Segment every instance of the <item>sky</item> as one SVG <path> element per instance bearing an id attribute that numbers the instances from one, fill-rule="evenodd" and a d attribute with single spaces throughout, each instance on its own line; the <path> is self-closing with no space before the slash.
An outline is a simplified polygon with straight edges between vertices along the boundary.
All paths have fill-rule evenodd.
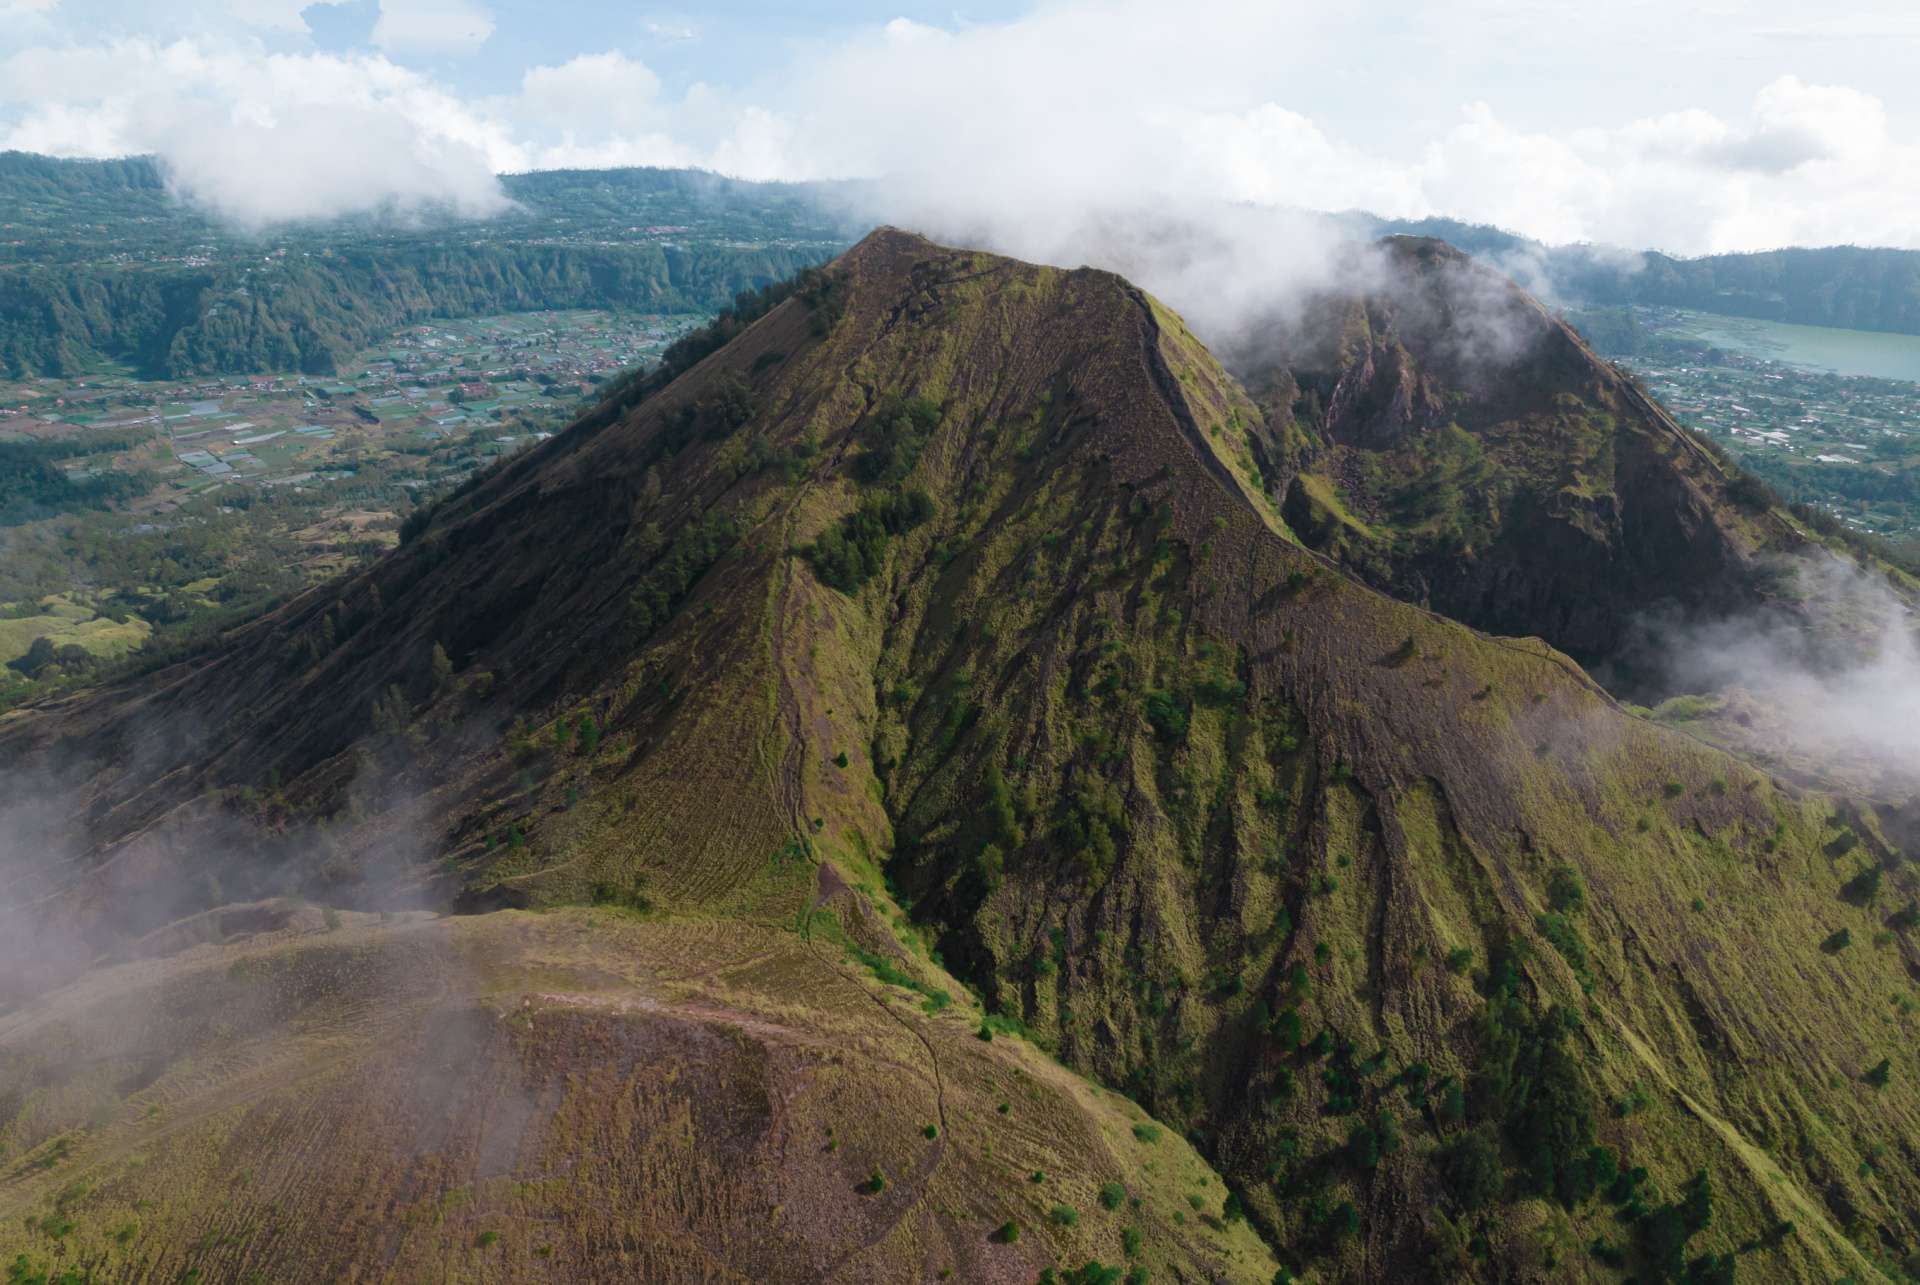
<path id="1" fill-rule="evenodd" d="M 1511 0 L 1156 0 L 990 0 L 960 8 L 901 0 L 710 0 L 677 8 L 582 0 L 0 0 L 0 146 L 70 156 L 161 155 L 181 195 L 248 225 L 439 202 L 479 215 L 505 207 L 496 173 L 567 166 L 694 165 L 752 179 L 885 178 L 933 203 L 982 202 L 1042 219 L 1174 199 L 1492 222 L 1555 243 L 1587 241 L 1689 254 L 1843 242 L 1920 247 L 1920 6 L 1909 0 L 1837 0 L 1818 13 L 1802 0 L 1613 0 L 1603 6 Z"/>

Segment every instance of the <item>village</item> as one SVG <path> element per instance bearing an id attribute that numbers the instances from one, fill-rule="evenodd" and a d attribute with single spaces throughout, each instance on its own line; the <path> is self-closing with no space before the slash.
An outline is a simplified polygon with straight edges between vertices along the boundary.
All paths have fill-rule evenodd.
<path id="1" fill-rule="evenodd" d="M 1920 537 L 1920 383 L 1832 372 L 1714 345 L 1662 331 L 1660 314 L 1650 309 L 1642 318 L 1654 338 L 1644 351 L 1619 358 L 1686 425 L 1718 438 L 1738 459 L 1792 499 L 1817 501 L 1854 529 L 1898 540 Z"/>
<path id="2" fill-rule="evenodd" d="M 106 476 L 132 483 L 126 497 L 0 528 L 0 709 L 29 697 L 80 654 L 109 664 L 166 636 L 208 627 L 350 568 L 394 545 L 406 513 L 491 461 L 561 430 L 600 385 L 626 369 L 650 363 L 701 317 L 550 312 L 436 321 L 403 329 L 338 373 L 207 377 L 183 381 L 142 381 L 123 370 L 97 370 L 79 378 L 0 382 L 0 440 L 46 442 L 71 483 Z M 32 675 L 8 667 L 42 638 L 70 659 Z"/>
<path id="3" fill-rule="evenodd" d="M 132 507 L 157 513 L 222 486 L 311 488 L 379 466 L 393 483 L 410 489 L 437 488 L 495 457 L 550 434 L 595 386 L 625 369 L 655 360 L 696 318 L 572 312 L 519 314 L 433 322 L 403 329 L 346 371 L 324 375 L 236 375 L 184 381 L 142 381 L 124 372 L 102 371 L 85 377 L 0 383 L 0 434 L 56 439 L 97 437 L 113 454 L 76 454 L 68 471 L 77 477 L 106 467 L 146 470 L 158 485 Z"/>

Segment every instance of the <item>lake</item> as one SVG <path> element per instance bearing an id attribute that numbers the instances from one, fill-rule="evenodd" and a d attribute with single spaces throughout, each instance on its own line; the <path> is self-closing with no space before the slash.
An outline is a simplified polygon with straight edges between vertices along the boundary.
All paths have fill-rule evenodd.
<path id="1" fill-rule="evenodd" d="M 1679 313 L 1680 328 L 1701 341 L 1756 357 L 1786 362 L 1840 374 L 1920 382 L 1920 336 L 1849 330 L 1691 312 Z"/>

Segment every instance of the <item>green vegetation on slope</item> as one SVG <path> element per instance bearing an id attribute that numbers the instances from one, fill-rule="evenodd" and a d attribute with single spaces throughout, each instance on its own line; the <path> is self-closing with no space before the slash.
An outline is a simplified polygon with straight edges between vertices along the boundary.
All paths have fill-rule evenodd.
<path id="1" fill-rule="evenodd" d="M 1536 641 L 1490 638 L 1362 587 L 1295 543 L 1240 459 L 1257 410 L 1165 311 L 1112 275 L 1018 265 L 888 232 L 872 236 L 830 273 L 843 304 L 830 319 L 797 291 L 709 347 L 673 381 L 623 388 L 578 426 L 450 499 L 396 555 L 242 630 L 166 689 L 173 711 L 229 711 L 216 754 L 133 753 L 121 738 L 142 693 L 128 688 L 0 724 L 0 749 L 28 753 L 88 728 L 94 843 L 177 822 L 189 804 L 268 823 L 259 840 L 303 885 L 382 893 L 378 854 L 404 814 L 470 910 L 616 900 L 706 943 L 755 938 L 712 986 L 749 990 L 783 967 L 756 935 L 772 924 L 860 984 L 851 1008 L 892 1012 L 941 1060 L 1036 1046 L 1109 1089 L 1103 1136 L 1129 1163 L 1068 1170 L 1008 1141 L 1034 1104 L 975 1080 L 987 1129 L 964 1235 L 996 1250 L 1048 1241 L 1055 1268 L 1111 1262 L 1131 1226 L 1162 1243 L 1258 1233 L 1292 1271 L 1331 1277 L 1728 1278 L 1896 1279 L 1920 1244 L 1920 1177 L 1897 1157 L 1920 1117 L 1915 1035 L 1913 874 L 1871 810 L 1799 789 L 1614 706 L 1568 659 Z M 889 1156 L 822 1139 L 857 1210 L 926 1189 L 912 1174 L 963 1131 L 918 1099 L 896 1112 Z M 861 546 L 857 592 L 817 575 L 809 552 L 869 504 L 918 492 L 937 498 L 918 522 Z M 274 868 L 268 859 L 214 871 L 212 853 L 182 842 L 115 873 L 129 915 L 148 891 Z M 628 603 L 678 541 L 724 518 L 738 539 L 676 575 L 645 638 L 625 627 Z M 925 440 L 870 467 L 872 412 L 892 396 L 938 410 L 903 421 Z M 769 1021 L 817 1022 L 828 1002 L 815 974 L 770 1005 Z M 41 922 L 89 921 L 100 903 L 74 893 L 45 901 Z M 1215 1172 L 1160 1168 L 1184 1134 Z M 1100 1201 L 1109 1181 L 1143 1198 L 1124 1223 Z M 760 446 L 797 466 L 742 473 L 736 463 Z"/>

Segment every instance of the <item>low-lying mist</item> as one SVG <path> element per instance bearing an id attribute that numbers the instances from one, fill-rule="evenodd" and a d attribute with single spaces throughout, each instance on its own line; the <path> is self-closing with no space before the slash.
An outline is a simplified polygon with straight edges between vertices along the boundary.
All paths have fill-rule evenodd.
<path id="1" fill-rule="evenodd" d="M 216 923 L 183 933 L 162 930 L 223 909 L 286 902 L 267 918 L 282 918 L 310 901 L 317 906 L 389 911 L 447 908 L 434 882 L 441 844 L 427 784 L 377 749 L 362 755 L 343 792 L 314 815 L 311 801 L 292 802 L 274 786 L 238 790 L 200 785 L 178 798 L 165 797 L 168 778 L 194 780 L 200 741 L 173 746 L 165 763 L 137 750 L 131 762 L 81 759 L 59 773 L 37 763 L 0 764 L 0 1005 L 60 984 L 94 965 L 171 951 L 199 939 L 218 940 L 232 931 Z M 156 737 L 133 737 L 150 746 Z"/>
<path id="2" fill-rule="evenodd" d="M 975 248 L 1060 267 L 1092 266 L 1120 274 L 1172 307 L 1218 352 L 1233 349 L 1256 327 L 1297 318 L 1308 298 L 1331 291 L 1367 291 L 1387 279 L 1369 243 L 1333 220 L 1306 211 L 1141 191 L 1130 194 L 1041 190 L 1017 196 L 960 181 L 915 176 L 822 190 L 822 200 L 853 225 L 893 224 L 920 233 L 940 243 Z"/>
<path id="3" fill-rule="evenodd" d="M 1719 695 L 1725 702 L 1715 713 L 1725 733 L 1738 747 L 1774 758 L 1784 766 L 1902 795 L 1920 788 L 1920 624 L 1911 607 L 1879 577 L 1831 555 L 1793 559 L 1782 567 L 1783 606 L 1706 622 L 1653 618 L 1640 622 L 1639 652 L 1659 668 L 1662 686 L 1669 691 Z M 1683 697 L 1677 713 L 1692 713 Z"/>

